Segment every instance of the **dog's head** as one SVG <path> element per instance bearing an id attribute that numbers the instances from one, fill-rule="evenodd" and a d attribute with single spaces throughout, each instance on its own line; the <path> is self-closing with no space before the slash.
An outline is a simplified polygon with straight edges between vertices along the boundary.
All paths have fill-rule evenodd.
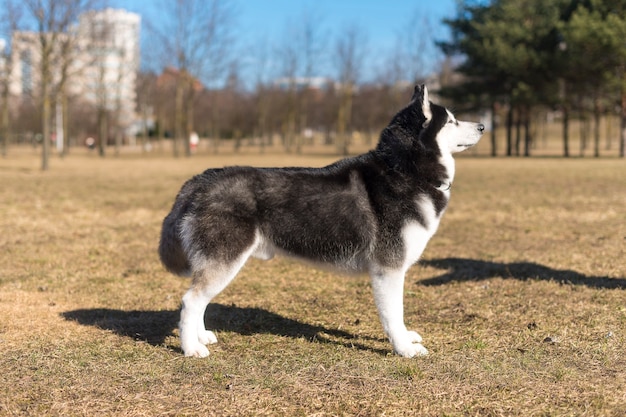
<path id="1" fill-rule="evenodd" d="M 442 106 L 430 102 L 427 88 L 423 85 L 415 87 L 409 108 L 414 109 L 424 117 L 420 118 L 423 130 L 419 135 L 424 139 L 434 138 L 442 154 L 454 153 L 462 151 L 475 145 L 480 139 L 485 129 L 483 124 L 457 120 L 453 114 L 449 110 Z"/>

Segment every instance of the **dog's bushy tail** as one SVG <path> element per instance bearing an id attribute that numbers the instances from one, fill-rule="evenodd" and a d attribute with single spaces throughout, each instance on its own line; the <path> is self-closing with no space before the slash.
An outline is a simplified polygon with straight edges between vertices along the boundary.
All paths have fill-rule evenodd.
<path id="1" fill-rule="evenodd" d="M 173 216 L 174 210 L 164 219 L 162 228 L 161 237 L 159 245 L 159 254 L 161 261 L 168 271 L 181 276 L 185 276 L 189 274 L 190 270 L 190 263 L 183 249 L 181 238 L 178 232 L 179 229 L 177 219 Z"/>
<path id="2" fill-rule="evenodd" d="M 179 231 L 179 220 L 177 207 L 175 206 L 169 214 L 165 218 L 163 222 L 160 241 L 158 250 L 161 261 L 168 271 L 178 275 L 185 276 L 189 274 L 190 270 L 190 264 L 187 256 L 184 251 Z"/>
<path id="3" fill-rule="evenodd" d="M 168 271 L 178 275 L 185 276 L 189 275 L 191 270 L 191 265 L 188 257 L 184 249 L 181 237 L 181 222 L 188 213 L 194 193 L 197 191 L 197 178 L 193 178 L 184 184 L 176 198 L 173 206 L 170 212 L 163 221 L 160 241 L 158 250 L 161 261 Z"/>

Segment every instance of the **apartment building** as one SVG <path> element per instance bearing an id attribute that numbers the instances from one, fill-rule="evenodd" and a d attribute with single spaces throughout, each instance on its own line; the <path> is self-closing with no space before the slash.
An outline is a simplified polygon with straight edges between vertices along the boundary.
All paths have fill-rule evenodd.
<path id="1" fill-rule="evenodd" d="M 121 125 L 128 125 L 133 121 L 136 104 L 136 83 L 140 60 L 140 31 L 141 19 L 139 15 L 118 9 L 107 8 L 102 10 L 86 12 L 80 15 L 77 23 L 66 33 L 44 35 L 54 44 L 50 58 L 50 75 L 53 87 L 58 86 L 60 81 L 65 78 L 64 86 L 66 92 L 98 108 L 119 112 Z M 17 31 L 12 34 L 11 45 L 11 63 L 10 88 L 11 94 L 20 97 L 36 96 L 40 93 L 41 79 L 41 45 L 40 32 Z"/>

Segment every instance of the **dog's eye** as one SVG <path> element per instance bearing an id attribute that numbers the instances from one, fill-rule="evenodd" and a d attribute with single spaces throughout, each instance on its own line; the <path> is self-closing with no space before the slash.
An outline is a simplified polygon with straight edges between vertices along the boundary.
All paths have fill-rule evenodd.
<path id="1" fill-rule="evenodd" d="M 448 121 L 449 124 L 455 124 L 456 122 L 454 120 L 450 119 Z"/>

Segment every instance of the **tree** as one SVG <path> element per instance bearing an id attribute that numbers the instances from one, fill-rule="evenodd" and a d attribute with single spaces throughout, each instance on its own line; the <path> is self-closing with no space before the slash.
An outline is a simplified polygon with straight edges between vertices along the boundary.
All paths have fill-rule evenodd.
<path id="1" fill-rule="evenodd" d="M 295 26 L 288 26 L 286 30 L 287 34 L 285 35 L 283 44 L 279 46 L 278 54 L 281 67 L 280 73 L 282 78 L 280 81 L 282 85 L 280 87 L 286 89 L 286 100 L 284 107 L 284 118 L 283 125 L 281 130 L 283 145 L 288 153 L 291 149 L 295 138 L 296 125 L 298 116 L 298 112 L 296 99 L 297 89 L 297 77 L 300 64 L 298 47 L 293 40 L 295 36 Z"/>
<path id="2" fill-rule="evenodd" d="M 301 154 L 301 148 L 303 139 L 302 134 L 302 130 L 307 128 L 310 121 L 308 115 L 310 112 L 310 105 L 312 101 L 311 92 L 311 83 L 319 68 L 319 65 L 326 59 L 325 52 L 325 45 L 327 41 L 327 33 L 324 28 L 322 18 L 312 10 L 305 10 L 299 20 L 300 24 L 300 30 L 297 34 L 296 39 L 296 45 L 300 56 L 301 68 L 300 70 L 306 81 L 305 85 L 298 96 L 300 113 L 300 132 L 297 137 L 296 152 Z"/>
<path id="3" fill-rule="evenodd" d="M 337 145 L 340 153 L 344 155 L 348 154 L 350 125 L 351 121 L 353 94 L 361 76 L 367 45 L 365 33 L 356 25 L 346 27 L 338 36 L 336 40 L 334 54 L 333 58 L 337 73 L 337 78 L 339 85 L 339 103 L 337 115 Z"/>
<path id="4" fill-rule="evenodd" d="M 563 79 L 567 90 L 565 100 L 572 100 L 572 95 L 576 94 L 580 97 L 591 97 L 589 104 L 594 116 L 594 156 L 599 156 L 600 134 L 599 130 L 600 118 L 604 107 L 618 103 L 622 108 L 622 123 L 626 128 L 626 83 L 625 79 L 626 55 L 626 46 L 623 41 L 626 37 L 626 20 L 623 15 L 626 10 L 625 2 L 594 1 L 590 2 L 574 1 L 559 27 L 562 38 L 562 49 L 561 58 Z M 622 133 L 620 143 L 624 144 L 624 134 Z M 623 151 L 619 154 L 623 156 Z"/>
<path id="5" fill-rule="evenodd" d="M 175 91 L 174 142 L 174 155 L 179 156 L 180 141 L 184 143 L 185 156 L 191 155 L 191 150 L 187 139 L 193 128 L 194 123 L 192 110 L 196 96 L 198 79 L 206 85 L 214 86 L 226 73 L 231 60 L 230 53 L 233 49 L 233 40 L 232 35 L 234 20 L 232 5 L 229 0 L 162 0 L 160 7 L 161 17 L 158 25 L 154 22 L 148 24 L 149 30 L 153 33 L 158 44 L 154 45 L 161 54 L 161 62 L 177 69 L 179 75 L 176 79 Z M 215 122 L 215 116 L 210 118 Z"/>
<path id="6" fill-rule="evenodd" d="M 408 80 L 415 84 L 425 79 L 435 67 L 431 61 L 437 60 L 438 52 L 435 48 L 435 41 L 433 37 L 434 30 L 427 14 L 417 8 L 407 21 L 406 25 L 398 35 L 398 42 L 402 51 L 402 56 L 405 57 L 401 62 L 405 63 L 403 73 L 403 80 Z"/>
<path id="7" fill-rule="evenodd" d="M 251 48 L 250 54 L 253 58 L 254 71 L 255 77 L 255 107 L 256 121 L 255 132 L 252 136 L 258 137 L 260 141 L 260 152 L 263 153 L 266 145 L 270 145 L 272 134 L 269 124 L 269 111 L 271 103 L 272 92 L 267 78 L 270 61 L 270 53 L 266 37 L 257 39 L 258 44 Z"/>
<path id="8" fill-rule="evenodd" d="M 0 144 L 0 153 L 4 158 L 7 154 L 8 142 L 11 131 L 10 116 L 10 98 L 11 94 L 10 90 L 13 61 L 12 55 L 13 51 L 9 45 L 4 44 L 0 46 Z M 0 21 L 2 24 L 1 33 L 11 34 L 16 31 L 19 26 L 20 15 L 21 13 L 20 9 L 10 2 L 5 2 L 3 12 L 0 16 Z"/>
<path id="9" fill-rule="evenodd" d="M 375 98 L 367 107 L 371 110 L 378 110 L 379 114 L 371 117 L 378 127 L 389 121 L 398 109 L 406 103 L 407 95 L 411 96 L 414 85 L 423 83 L 435 71 L 440 54 L 436 47 L 432 26 L 427 14 L 416 8 L 397 32 L 394 47 L 390 50 L 383 66 L 379 69 L 379 73 L 376 78 L 376 84 L 383 86 L 382 94 L 376 94 L 376 91 L 369 91 L 366 95 Z"/>
<path id="10" fill-rule="evenodd" d="M 141 143 L 142 153 L 151 148 L 149 136 L 149 120 L 154 115 L 156 104 L 158 98 L 156 93 L 157 85 L 157 78 L 155 74 L 150 72 L 140 72 L 138 75 L 138 81 L 136 87 L 137 91 L 136 93 L 138 101 L 137 106 L 138 113 L 141 115 L 142 125 L 142 136 Z"/>
<path id="11" fill-rule="evenodd" d="M 42 124 L 42 170 L 47 170 L 49 166 L 49 156 L 50 152 L 52 105 L 54 101 L 54 95 L 58 88 L 62 75 L 58 71 L 63 50 L 68 49 L 67 44 L 73 42 L 72 35 L 70 29 L 81 13 L 94 7 L 96 0 L 67 0 L 63 1 L 51 0 L 22 0 L 13 4 L 12 0 L 6 0 L 14 6 L 21 4 L 29 20 L 33 22 L 37 41 L 37 56 L 33 59 L 37 61 L 38 93 L 41 110 Z"/>
<path id="12" fill-rule="evenodd" d="M 461 2 L 457 18 L 446 21 L 453 33 L 452 41 L 439 44 L 446 54 L 455 54 L 463 57 L 463 62 L 458 69 L 465 77 L 464 82 L 442 93 L 458 98 L 462 95 L 476 106 L 496 108 L 496 103 L 503 103 L 508 107 L 507 122 L 507 155 L 520 154 L 520 127 L 524 127 L 524 155 L 529 155 L 531 142 L 530 127 L 531 108 L 541 102 L 548 103 L 557 96 L 556 74 L 552 69 L 555 51 L 558 45 L 558 37 L 555 29 L 559 18 L 561 0 L 496 0 L 488 3 L 469 1 Z M 517 125 L 517 141 L 512 142 L 512 130 L 514 121 Z"/>
<path id="13" fill-rule="evenodd" d="M 326 34 L 321 23 L 322 19 L 313 11 L 305 10 L 298 18 L 289 20 L 285 28 L 284 40 L 277 50 L 277 55 L 280 66 L 281 88 L 286 90 L 283 134 L 285 148 L 290 152 L 295 146 L 295 152 L 300 154 L 303 140 L 302 131 L 307 127 L 308 121 L 307 117 L 309 104 L 311 102 L 310 91 L 312 80 L 318 69 L 320 62 L 324 60 L 324 47 L 326 39 Z"/>

